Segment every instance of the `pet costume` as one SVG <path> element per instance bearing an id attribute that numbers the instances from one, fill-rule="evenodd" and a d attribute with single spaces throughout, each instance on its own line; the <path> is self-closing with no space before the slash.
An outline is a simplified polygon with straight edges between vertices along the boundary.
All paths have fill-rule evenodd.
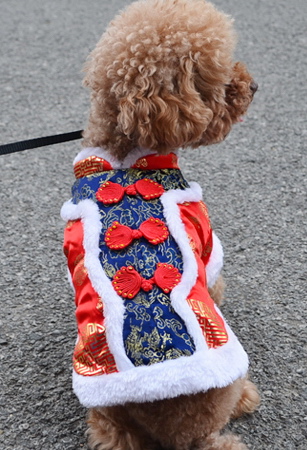
<path id="1" fill-rule="evenodd" d="M 120 163 L 101 149 L 83 149 L 75 161 L 74 170 L 76 177 L 72 190 L 72 199 L 63 205 L 61 215 L 67 222 L 64 241 L 64 250 L 75 295 L 78 336 L 73 359 L 73 388 L 81 403 L 87 407 L 109 406 L 129 402 L 151 401 L 204 391 L 214 387 L 222 387 L 247 374 L 248 362 L 246 353 L 209 295 L 207 287 L 213 287 L 221 269 L 223 254 L 220 242 L 211 229 L 209 218 L 199 185 L 185 181 L 178 166 L 176 154 L 160 155 L 140 149 Z"/>

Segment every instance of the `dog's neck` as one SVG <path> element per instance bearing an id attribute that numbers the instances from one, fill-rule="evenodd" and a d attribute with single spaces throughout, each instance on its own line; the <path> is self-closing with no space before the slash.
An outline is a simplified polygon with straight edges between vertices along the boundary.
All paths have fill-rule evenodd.
<path id="1" fill-rule="evenodd" d="M 74 160 L 73 165 L 75 166 L 78 162 L 91 156 L 96 156 L 105 160 L 109 162 L 113 169 L 125 169 L 129 168 L 135 164 L 137 160 L 145 156 L 157 154 L 157 152 L 150 150 L 142 148 L 136 148 L 125 157 L 124 160 L 119 160 L 112 155 L 106 150 L 102 148 L 98 147 L 88 147 L 81 150 Z M 172 153 L 177 153 L 173 151 Z"/>

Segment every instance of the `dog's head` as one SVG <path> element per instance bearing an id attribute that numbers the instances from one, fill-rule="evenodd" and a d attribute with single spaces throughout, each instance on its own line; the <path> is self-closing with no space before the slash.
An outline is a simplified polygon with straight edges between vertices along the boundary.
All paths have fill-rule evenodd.
<path id="1" fill-rule="evenodd" d="M 124 158 L 133 148 L 142 147 L 166 154 L 180 147 L 207 145 L 223 140 L 232 127 L 247 110 L 257 86 L 242 63 L 234 63 L 232 58 L 236 40 L 232 20 L 226 15 L 216 10 L 213 5 L 202 0 L 143 0 L 131 4 L 127 9 L 113 20 L 92 53 L 86 65 L 85 85 L 91 89 L 91 109 L 89 123 L 84 135 L 84 145 L 105 147 L 118 158 Z"/>

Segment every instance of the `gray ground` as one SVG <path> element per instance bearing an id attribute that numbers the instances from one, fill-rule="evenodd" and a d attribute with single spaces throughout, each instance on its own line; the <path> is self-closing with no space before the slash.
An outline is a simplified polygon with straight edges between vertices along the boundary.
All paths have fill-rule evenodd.
<path id="1" fill-rule="evenodd" d="M 214 226 L 224 244 L 226 257 L 224 274 L 227 282 L 227 301 L 223 310 L 250 355 L 252 378 L 261 389 L 262 403 L 258 413 L 237 421 L 232 426 L 252 449 L 307 449 L 306 330 L 304 306 L 306 287 L 306 87 L 307 61 L 306 0 L 231 0 L 216 0 L 217 5 L 234 16 L 239 36 L 237 58 L 246 61 L 260 87 L 245 123 L 236 126 L 224 144 L 182 155 L 182 168 L 187 178 L 196 180 L 202 185 Z M 71 356 L 75 339 L 74 305 L 71 291 L 66 281 L 66 269 L 61 247 L 63 225 L 59 215 L 61 204 L 69 197 L 72 180 L 71 162 L 79 147 L 77 142 L 0 157 L 1 240 L 0 253 L 1 278 L 0 357 L 0 450 L 74 450 L 86 447 L 84 413 L 71 389 Z M 75 130 L 84 127 L 88 109 L 88 94 L 81 86 L 81 68 L 88 53 L 115 12 L 130 1 L 73 0 L 1 0 L 0 54 L 1 143 Z"/>

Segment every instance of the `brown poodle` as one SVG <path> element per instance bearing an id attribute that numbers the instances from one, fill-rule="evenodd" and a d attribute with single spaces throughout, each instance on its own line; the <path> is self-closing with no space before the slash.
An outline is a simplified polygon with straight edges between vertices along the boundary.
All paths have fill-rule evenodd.
<path id="1" fill-rule="evenodd" d="M 85 85 L 91 89 L 91 108 L 89 122 L 84 134 L 84 148 L 76 159 L 74 168 L 77 179 L 73 189 L 73 199 L 62 207 L 62 217 L 68 221 L 65 233 L 65 251 L 76 296 L 78 328 L 78 340 L 74 356 L 74 389 L 83 404 L 89 408 L 89 443 L 93 450 L 147 450 L 246 449 L 237 436 L 219 433 L 230 419 L 253 411 L 259 403 L 257 389 L 247 378 L 247 356 L 219 310 L 224 290 L 223 280 L 220 275 L 222 252 L 218 239 L 212 232 L 206 209 L 198 186 L 185 182 L 177 165 L 177 149 L 195 148 L 221 142 L 247 109 L 258 87 L 242 63 L 233 63 L 232 56 L 236 41 L 231 19 L 204 0 L 142 0 L 133 3 L 111 22 L 86 64 Z"/>

